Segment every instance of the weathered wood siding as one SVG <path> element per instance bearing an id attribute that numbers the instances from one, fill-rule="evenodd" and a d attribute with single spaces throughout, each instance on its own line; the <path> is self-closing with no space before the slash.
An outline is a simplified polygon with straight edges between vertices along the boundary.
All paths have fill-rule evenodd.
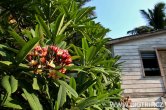
<path id="1" fill-rule="evenodd" d="M 160 35 L 156 35 L 151 37 L 134 40 L 129 41 L 121 43 L 115 44 L 113 46 L 114 55 L 120 55 L 121 57 L 120 61 L 118 62 L 124 62 L 121 67 L 122 69 L 122 87 L 124 90 L 124 95 L 132 95 L 134 96 L 135 94 L 146 95 L 150 94 L 154 95 L 163 94 L 165 91 L 164 85 L 163 83 L 162 76 L 156 77 L 150 76 L 152 77 L 144 77 L 144 74 L 142 66 L 142 62 L 140 54 L 140 50 L 155 50 L 156 47 L 166 47 L 166 35 L 164 34 Z"/>

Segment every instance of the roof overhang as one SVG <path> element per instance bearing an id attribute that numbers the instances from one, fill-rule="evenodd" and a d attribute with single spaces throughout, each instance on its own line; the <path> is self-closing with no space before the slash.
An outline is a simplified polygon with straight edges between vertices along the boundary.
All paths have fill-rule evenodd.
<path id="1" fill-rule="evenodd" d="M 160 31 L 156 31 L 143 34 L 135 35 L 128 36 L 122 37 L 115 39 L 111 39 L 108 43 L 108 45 L 111 45 L 120 43 L 134 40 L 141 39 L 147 37 L 145 38 L 150 37 L 161 34 L 166 34 L 166 30 L 158 30 Z"/>

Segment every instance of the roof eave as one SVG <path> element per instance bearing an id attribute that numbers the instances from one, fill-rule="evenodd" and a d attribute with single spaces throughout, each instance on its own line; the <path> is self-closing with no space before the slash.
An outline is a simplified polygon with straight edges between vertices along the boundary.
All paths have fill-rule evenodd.
<path id="1" fill-rule="evenodd" d="M 128 36 L 122 37 L 115 39 L 110 40 L 110 42 L 108 42 L 108 45 L 111 45 L 120 43 L 132 40 L 140 39 L 146 37 L 152 36 L 160 34 L 162 34 L 166 33 L 166 30 L 161 30 L 159 31 L 155 31 L 143 34 L 135 35 Z"/>

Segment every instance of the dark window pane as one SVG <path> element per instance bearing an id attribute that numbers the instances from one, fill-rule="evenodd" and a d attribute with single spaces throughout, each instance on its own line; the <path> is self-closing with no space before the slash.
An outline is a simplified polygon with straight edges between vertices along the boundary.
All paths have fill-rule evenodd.
<path id="1" fill-rule="evenodd" d="M 146 76 L 160 76 L 160 74 L 161 76 L 160 71 L 157 59 L 156 54 L 156 53 L 152 51 L 150 52 L 141 52 L 141 55 L 144 69 L 145 75 Z"/>

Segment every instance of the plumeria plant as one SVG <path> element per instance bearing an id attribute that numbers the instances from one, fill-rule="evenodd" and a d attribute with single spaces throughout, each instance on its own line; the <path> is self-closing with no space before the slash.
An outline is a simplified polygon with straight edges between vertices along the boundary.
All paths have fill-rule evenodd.
<path id="1" fill-rule="evenodd" d="M 105 47 L 107 47 L 108 38 L 104 38 L 109 29 L 106 29 L 98 23 L 93 22 L 94 17 L 93 13 L 94 7 L 82 7 L 82 1 L 76 0 L 34 0 L 30 1 L 26 0 L 23 3 L 21 0 L 17 3 L 10 0 L 3 1 L 0 1 L 0 8 L 2 8 L 0 12 L 4 16 L 0 18 L 0 73 L 1 86 L 0 84 L 0 109 L 3 110 L 11 109 L 40 110 L 111 110 L 120 109 L 118 108 L 110 108 L 110 101 L 120 101 L 121 95 L 120 71 L 118 62 L 119 56 L 113 57 L 111 51 Z M 12 20 L 16 22 L 9 22 Z"/>

